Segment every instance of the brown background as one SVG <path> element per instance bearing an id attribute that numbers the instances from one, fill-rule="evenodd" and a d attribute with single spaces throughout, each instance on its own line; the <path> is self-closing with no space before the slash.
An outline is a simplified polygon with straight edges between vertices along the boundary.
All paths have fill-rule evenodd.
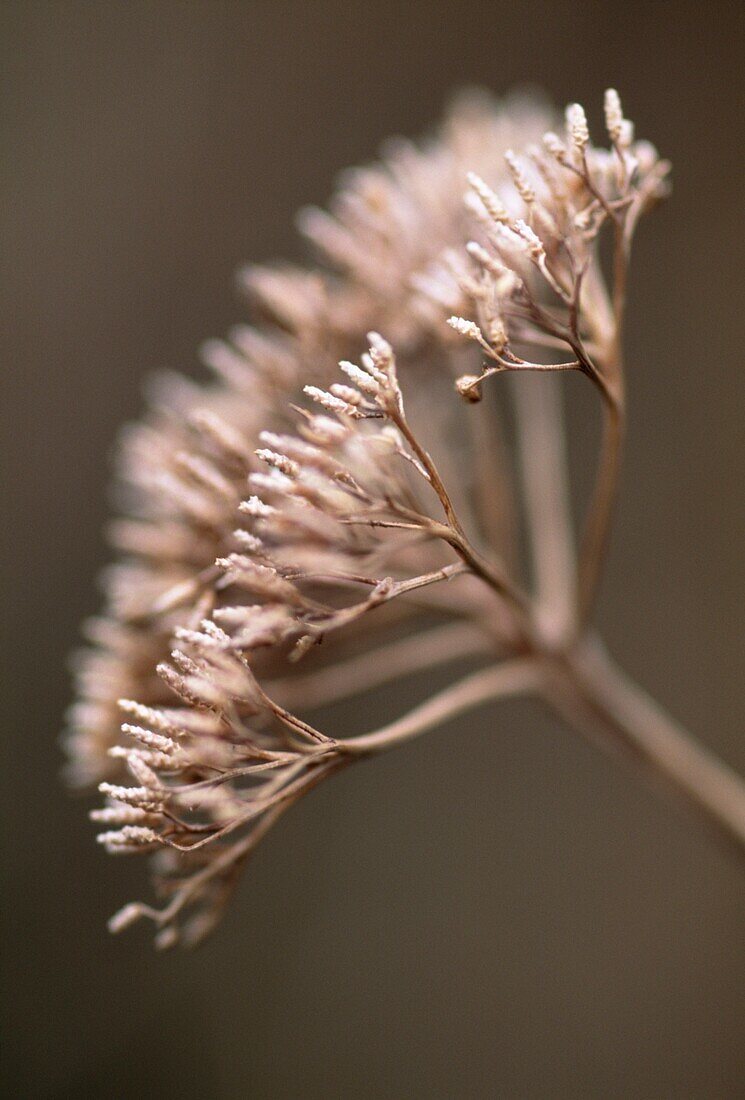
<path id="1" fill-rule="evenodd" d="M 370 158 L 389 133 L 415 134 L 437 117 L 450 88 L 472 81 L 501 91 L 515 82 L 541 82 L 559 102 L 580 98 L 597 126 L 602 88 L 615 83 L 641 133 L 653 138 L 676 165 L 674 200 L 642 229 L 636 256 L 628 340 L 633 414 L 625 490 L 600 614 L 612 649 L 631 672 L 716 750 L 745 772 L 742 693 L 742 251 L 742 27 L 736 2 L 680 3 L 288 3 L 167 2 L 6 3 L 2 7 L 6 333 L 3 342 L 5 640 L 2 752 L 5 882 L 3 1069 L 10 1095 L 28 1097 L 736 1097 L 745 1089 L 745 877 L 708 838 L 628 775 L 526 705 L 478 716 L 333 781 L 291 814 L 260 851 L 220 934 L 196 955 L 155 956 L 137 933 L 111 940 L 103 926 L 110 911 L 145 889 L 143 865 L 106 859 L 94 846 L 83 802 L 68 799 L 59 786 L 56 736 L 70 692 L 65 664 L 80 618 L 98 606 L 92 578 L 104 559 L 106 456 L 118 425 L 139 410 L 141 379 L 166 364 L 197 372 L 197 344 L 244 316 L 231 282 L 243 260 L 303 255 L 291 223 L 297 206 L 327 198 L 337 169 Z M 387 716 L 420 697 L 432 686 L 424 680 L 369 704 Z"/>

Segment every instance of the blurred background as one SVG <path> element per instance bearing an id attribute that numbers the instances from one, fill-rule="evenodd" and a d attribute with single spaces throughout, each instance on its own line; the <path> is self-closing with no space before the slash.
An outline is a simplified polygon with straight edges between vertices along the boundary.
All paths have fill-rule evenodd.
<path id="1" fill-rule="evenodd" d="M 632 419 L 625 485 L 600 613 L 609 646 L 624 666 L 712 748 L 745 772 L 742 681 L 742 173 L 742 15 L 737 2 L 600 4 L 596 2 L 242 2 L 6 2 L 2 3 L 4 389 L 4 732 L 3 1074 L 8 1097 L 736 1097 L 745 1089 L 744 871 L 699 828 L 527 703 L 479 713 L 326 785 L 290 813 L 259 851 L 219 934 L 195 955 L 156 956 L 140 931 L 109 938 L 104 921 L 122 902 L 146 893 L 144 863 L 108 860 L 95 845 L 85 800 L 68 798 L 59 781 L 58 733 L 70 692 L 66 661 L 81 619 L 99 606 L 93 578 L 104 561 L 108 456 L 117 427 L 141 408 L 141 383 L 153 368 L 171 366 L 198 375 L 197 346 L 245 316 L 232 276 L 243 261 L 306 255 L 292 225 L 298 206 L 327 199 L 340 168 L 371 159 L 389 134 L 417 135 L 437 118 L 451 90 L 467 83 L 502 91 L 519 82 L 541 84 L 559 104 L 579 98 L 598 130 L 603 87 L 618 86 L 629 115 L 675 164 L 673 198 L 641 228 L 635 257 L 628 339 Z M 433 689 L 427 677 L 369 701 L 369 717 L 397 712 Z M 463 747 L 454 771 L 452 737 Z"/>

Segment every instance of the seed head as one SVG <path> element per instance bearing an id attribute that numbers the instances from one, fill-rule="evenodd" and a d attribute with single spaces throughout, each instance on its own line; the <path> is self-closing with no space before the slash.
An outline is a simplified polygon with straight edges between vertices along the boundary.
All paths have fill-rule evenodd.
<path id="1" fill-rule="evenodd" d="M 583 152 L 589 143 L 590 138 L 588 126 L 584 109 L 579 103 L 573 103 L 567 108 L 566 117 L 568 134 L 572 144 L 578 151 Z"/>
<path id="2" fill-rule="evenodd" d="M 606 126 L 610 138 L 613 143 L 618 143 L 622 137 L 624 118 L 620 99 L 616 90 L 612 88 L 605 90 L 604 107 Z"/>

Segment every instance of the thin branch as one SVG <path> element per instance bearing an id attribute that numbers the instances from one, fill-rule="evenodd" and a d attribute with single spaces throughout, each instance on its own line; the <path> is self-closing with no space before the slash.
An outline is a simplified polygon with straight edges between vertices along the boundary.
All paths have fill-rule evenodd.
<path id="1" fill-rule="evenodd" d="M 486 401 L 468 409 L 466 420 L 471 431 L 472 445 L 472 464 L 474 475 L 474 494 L 479 527 L 487 543 L 499 555 L 511 572 L 515 573 L 518 557 L 516 508 L 512 469 L 501 416 L 496 415 L 496 410 L 486 409 Z"/>
<path id="2" fill-rule="evenodd" d="M 303 759 L 294 767 L 288 768 L 285 774 L 280 773 L 276 789 L 263 788 L 261 796 L 247 801 L 247 809 L 224 824 L 216 828 L 214 832 L 192 844 L 183 844 L 169 839 L 163 834 L 160 841 L 169 847 L 182 852 L 193 852 L 232 833 L 253 819 L 259 817 L 274 806 L 287 800 L 291 800 L 315 783 L 316 779 L 337 765 L 338 761 L 330 757 L 312 770 L 308 766 L 308 758 Z M 299 778 L 286 782 L 298 769 L 301 773 Z"/>
<path id="3" fill-rule="evenodd" d="M 398 581 L 388 578 L 375 582 L 376 586 L 366 599 L 334 612 L 331 616 L 317 624 L 309 622 L 304 624 L 309 638 L 319 638 L 332 630 L 336 630 L 355 621 L 368 611 L 388 603 L 398 597 L 405 597 L 413 592 L 467 573 L 469 569 L 465 562 L 459 561 L 442 567 L 429 573 Z"/>
<path id="4" fill-rule="evenodd" d="M 533 562 L 539 628 L 550 645 L 569 635 L 573 623 L 576 604 L 576 565 L 561 397 L 557 379 L 547 379 L 542 383 L 524 383 L 513 388 L 517 417 L 517 437 L 522 469 L 526 511 Z"/>
<path id="5" fill-rule="evenodd" d="M 278 695 L 289 709 L 304 707 L 311 709 L 340 701 L 397 679 L 451 660 L 483 653 L 491 645 L 484 633 L 466 624 L 456 623 L 432 629 L 377 648 L 364 654 L 339 662 L 321 670 L 272 682 L 267 686 L 272 695 Z"/>
<path id="6" fill-rule="evenodd" d="M 328 774 L 327 770 L 318 769 L 308 775 L 308 780 L 304 786 L 293 791 L 290 796 L 266 809 L 252 829 L 236 843 L 226 848 L 197 873 L 190 877 L 165 908 L 161 910 L 135 902 L 140 915 L 148 917 L 160 927 L 170 924 L 191 900 L 200 894 L 208 883 L 244 861 L 253 851 L 282 814 L 293 805 Z M 337 761 L 334 766 L 339 767 L 341 762 Z"/>
<path id="7" fill-rule="evenodd" d="M 602 441 L 596 481 L 586 520 L 581 546 L 579 574 L 579 623 L 586 623 L 592 609 L 606 553 L 621 467 L 625 425 L 625 415 L 622 402 L 604 392 Z"/>
<path id="8" fill-rule="evenodd" d="M 458 534 L 463 535 L 463 531 L 448 493 L 433 459 L 420 443 L 411 429 L 403 412 L 391 410 L 390 415 L 391 422 L 397 427 L 411 448 L 413 453 L 425 472 L 427 479 L 434 490 L 441 503 L 449 524 Z"/>
<path id="9" fill-rule="evenodd" d="M 336 751 L 352 754 L 366 754 L 385 750 L 417 736 L 459 714 L 488 701 L 525 693 L 536 688 L 541 678 L 540 667 L 532 659 L 515 659 L 515 660 L 471 674 L 437 694 L 396 721 L 371 733 L 350 739 L 337 741 Z"/>

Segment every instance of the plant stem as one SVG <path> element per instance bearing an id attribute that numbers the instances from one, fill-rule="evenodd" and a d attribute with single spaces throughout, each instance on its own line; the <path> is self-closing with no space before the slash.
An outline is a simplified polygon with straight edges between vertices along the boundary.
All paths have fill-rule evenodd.
<path id="1" fill-rule="evenodd" d="M 335 743 L 333 752 L 347 758 L 384 752 L 484 703 L 523 694 L 541 697 L 569 726 L 606 750 L 621 754 L 658 787 L 670 793 L 703 820 L 742 857 L 745 857 L 745 782 L 725 764 L 699 744 L 609 660 L 596 641 L 564 654 L 518 658 L 472 673 L 422 703 L 401 718 L 373 732 Z"/>
<path id="2" fill-rule="evenodd" d="M 607 547 L 620 474 L 625 427 L 625 407 L 622 344 L 623 323 L 625 312 L 629 254 L 629 243 L 625 237 L 625 217 L 615 220 L 613 267 L 613 335 L 606 350 L 601 370 L 594 368 L 592 375 L 600 390 L 603 400 L 603 422 L 601 451 L 596 482 L 586 524 L 580 557 L 579 580 L 579 624 L 586 624 L 592 611 Z"/>
<path id="3" fill-rule="evenodd" d="M 608 543 L 621 466 L 625 426 L 625 416 L 622 398 L 604 394 L 603 407 L 603 434 L 597 476 L 581 546 L 579 576 L 579 624 L 586 623 L 592 610 Z"/>
<path id="4" fill-rule="evenodd" d="M 524 658 L 481 670 L 465 677 L 453 685 L 436 694 L 401 718 L 369 734 L 337 742 L 335 749 L 347 754 L 366 754 L 386 750 L 423 733 L 434 726 L 440 725 L 456 715 L 491 700 L 535 691 L 540 681 L 541 671 L 535 660 Z"/>
<path id="5" fill-rule="evenodd" d="M 575 557 L 561 397 L 557 378 L 547 378 L 542 380 L 527 380 L 513 389 L 517 418 L 517 436 L 525 498 L 525 508 L 533 566 L 536 612 L 542 636 L 553 643 L 565 638 L 571 633 L 576 607 Z"/>
<path id="6" fill-rule="evenodd" d="M 484 632 L 469 624 L 459 622 L 433 628 L 373 649 L 318 670 L 270 683 L 267 689 L 273 696 L 278 694 L 283 705 L 291 709 L 301 706 L 310 709 L 328 705 L 380 686 L 398 678 L 452 661 L 454 656 L 461 658 L 483 653 L 490 649 L 490 640 Z"/>
<path id="7" fill-rule="evenodd" d="M 745 857 L 745 782 L 727 765 L 708 751 L 664 712 L 662 708 L 626 677 L 595 644 L 567 657 L 565 661 L 565 682 L 547 694 L 549 702 L 570 724 L 595 742 L 626 755 L 656 786 L 666 789 L 704 821 L 736 850 L 740 857 Z"/>

